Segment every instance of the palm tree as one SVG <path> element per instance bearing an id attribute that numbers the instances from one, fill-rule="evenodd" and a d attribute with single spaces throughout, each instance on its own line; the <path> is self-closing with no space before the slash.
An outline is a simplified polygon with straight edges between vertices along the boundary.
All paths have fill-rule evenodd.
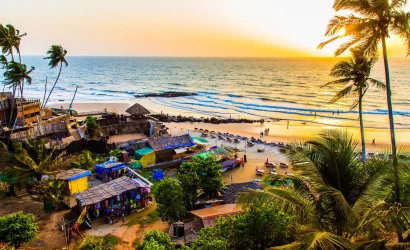
<path id="1" fill-rule="evenodd" d="M 49 94 L 46 100 L 43 104 L 42 108 L 44 108 L 46 105 L 61 74 L 63 64 L 65 64 L 65 66 L 69 66 L 65 58 L 66 53 L 68 52 L 64 49 L 63 49 L 61 45 L 52 45 L 48 51 L 47 50 L 48 57 L 44 58 L 45 59 L 50 59 L 49 65 L 51 68 L 55 68 L 56 66 L 60 65 L 60 67 L 58 75 L 54 84 L 51 89 Z"/>
<path id="2" fill-rule="evenodd" d="M 347 97 L 353 94 L 357 96 L 351 108 L 352 110 L 358 105 L 362 150 L 363 163 L 366 157 L 366 150 L 364 132 L 363 112 L 362 101 L 365 94 L 369 87 L 369 83 L 373 84 L 380 88 L 385 88 L 385 84 L 377 80 L 369 77 L 372 68 L 376 62 L 376 57 L 367 57 L 359 50 L 352 51 L 352 57 L 345 61 L 340 61 L 331 69 L 330 76 L 341 78 L 327 83 L 322 87 L 332 85 L 339 85 L 344 84 L 343 89 L 338 92 L 328 103 L 334 103 L 338 101 L 342 98 Z M 365 166 L 364 162 L 362 166 Z"/>
<path id="3" fill-rule="evenodd" d="M 386 94 L 389 118 L 390 131 L 392 148 L 393 165 L 395 172 L 395 198 L 398 203 L 400 202 L 400 195 L 396 144 L 395 135 L 392 101 L 392 95 L 387 50 L 386 39 L 390 37 L 390 31 L 402 38 L 407 45 L 407 57 L 410 53 L 410 13 L 403 11 L 403 7 L 407 4 L 407 0 L 335 0 L 333 7 L 336 11 L 344 10 L 351 11 L 359 15 L 351 14 L 347 16 L 336 16 L 330 21 L 325 34 L 327 36 L 334 36 L 329 40 L 318 45 L 318 48 L 322 48 L 327 44 L 344 37 L 349 37 L 350 39 L 339 47 L 335 52 L 336 56 L 340 55 L 350 47 L 356 45 L 364 49 L 365 55 L 373 55 L 377 53 L 379 44 L 381 41 L 383 54 L 386 84 Z M 337 35 L 339 32 L 345 30 L 343 35 Z"/>
<path id="4" fill-rule="evenodd" d="M 355 157 L 357 142 L 353 141 L 352 136 L 336 131 L 327 131 L 320 134 L 318 138 L 308 142 L 302 151 L 297 151 L 289 157 L 296 162 L 295 166 L 306 179 L 297 177 L 292 177 L 293 184 L 291 188 L 268 187 L 268 189 L 251 191 L 241 194 L 238 201 L 246 205 L 257 199 L 263 199 L 267 202 L 275 202 L 285 210 L 295 215 L 301 225 L 305 225 L 298 240 L 292 244 L 271 249 L 353 249 L 350 240 L 355 235 L 362 234 L 363 229 L 374 228 L 380 231 L 382 227 L 380 222 L 397 230 L 396 222 L 400 221 L 403 228 L 409 228 L 410 224 L 401 218 L 408 216 L 408 209 L 400 210 L 404 214 L 392 213 L 391 206 L 383 200 L 388 194 L 392 185 L 390 185 L 391 178 L 390 169 L 385 167 L 389 159 L 372 159 L 366 162 L 369 171 L 366 176 L 361 169 L 361 164 Z"/>
<path id="5" fill-rule="evenodd" d="M 20 31 L 15 29 L 12 25 L 8 24 L 4 26 L 0 24 L 0 46 L 2 49 L 2 53 L 6 55 L 11 55 L 12 58 L 12 62 L 14 62 L 14 57 L 13 50 L 15 49 L 17 52 L 19 56 L 19 61 L 21 64 L 21 57 L 20 50 L 19 45 L 20 47 L 21 37 L 22 37 L 26 35 L 26 33 L 20 34 Z M 23 90 L 24 86 L 20 85 L 14 85 L 12 89 L 13 96 L 13 100 L 11 113 L 10 122 L 12 121 L 13 110 L 14 108 L 15 103 L 15 99 L 17 87 L 20 87 L 21 93 L 21 98 L 23 98 Z M 20 83 L 24 85 L 24 82 Z"/>
<path id="6" fill-rule="evenodd" d="M 22 115 L 23 123 L 24 125 L 24 110 L 22 105 L 23 103 L 23 95 L 24 81 L 27 81 L 28 85 L 32 83 L 32 79 L 30 75 L 30 73 L 35 69 L 32 66 L 30 70 L 27 70 L 27 66 L 25 64 L 21 64 L 16 62 L 9 62 L 6 67 L 6 71 L 4 72 L 5 84 L 10 86 L 14 88 L 20 87 L 21 89 L 21 94 L 20 103 L 22 111 Z M 12 119 L 12 115 L 11 113 L 11 115 L 10 122 Z M 14 105 L 12 107 L 12 112 L 13 114 L 13 109 Z M 15 122 L 17 120 L 17 116 L 16 118 Z"/>
<path id="7" fill-rule="evenodd" d="M 64 199 L 64 192 L 66 188 L 66 182 L 58 179 L 52 178 L 48 178 L 40 183 L 40 187 L 41 195 L 45 201 L 50 201 L 53 205 L 53 207 L 57 210 L 67 207 L 67 206 Z"/>
<path id="8" fill-rule="evenodd" d="M 62 153 L 55 157 L 53 157 L 54 152 L 54 148 L 50 150 L 46 148 L 44 140 L 30 140 L 26 141 L 26 149 L 23 148 L 21 143 L 14 143 L 13 145 L 15 153 L 10 155 L 9 163 L 13 166 L 5 169 L 5 173 L 12 176 L 15 176 L 17 181 L 27 180 L 29 178 L 33 178 L 36 184 L 39 184 L 43 175 L 50 175 L 55 174 L 58 169 L 59 165 L 61 164 L 64 153 Z"/>
<path id="9" fill-rule="evenodd" d="M 21 62 L 20 49 L 19 49 L 21 38 L 22 37 L 26 35 L 26 33 L 20 34 L 20 31 L 15 29 L 12 25 L 8 24 L 4 27 L 1 23 L 0 26 L 0 46 L 2 49 L 2 53 L 6 55 L 11 55 L 12 59 L 12 61 L 14 61 L 13 48 L 14 50 L 15 48 L 19 55 L 20 64 Z"/>

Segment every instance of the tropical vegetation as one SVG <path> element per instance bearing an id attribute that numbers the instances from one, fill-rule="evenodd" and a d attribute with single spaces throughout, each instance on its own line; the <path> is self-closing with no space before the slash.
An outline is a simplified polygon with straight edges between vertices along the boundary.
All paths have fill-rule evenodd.
<path id="1" fill-rule="evenodd" d="M 296 241 L 273 249 L 353 249 L 358 247 L 357 241 L 353 243 L 353 239 L 359 237 L 369 239 L 360 243 L 361 247 L 368 247 L 373 244 L 381 244 L 385 246 L 392 243 L 385 239 L 385 233 L 391 231 L 401 236 L 410 226 L 409 220 L 410 216 L 408 208 L 393 202 L 389 197 L 391 192 L 394 175 L 392 170 L 389 166 L 390 162 L 388 158 L 372 158 L 366 161 L 367 175 L 362 171 L 362 165 L 355 154 L 357 142 L 353 140 L 351 135 L 338 131 L 325 131 L 316 138 L 308 142 L 301 151 L 292 152 L 290 157 L 304 178 L 292 177 L 292 188 L 270 187 L 262 191 L 253 191 L 243 194 L 238 200 L 245 205 L 252 204 L 257 198 L 281 206 L 283 210 L 295 216 L 298 224 L 303 226 L 296 234 Z M 395 246 L 404 246 L 405 244 L 396 243 Z M 402 172 L 408 172 L 408 168 L 403 168 Z"/>
<path id="2" fill-rule="evenodd" d="M 343 98 L 355 96 L 354 102 L 350 109 L 358 108 L 362 149 L 362 160 L 366 160 L 366 145 L 364 133 L 363 108 L 363 98 L 368 89 L 370 84 L 372 84 L 379 88 L 385 88 L 385 84 L 375 79 L 370 77 L 371 71 L 378 58 L 365 56 L 361 50 L 352 50 L 352 57 L 345 61 L 345 60 L 339 62 L 331 69 L 330 76 L 339 78 L 339 79 L 326 83 L 323 87 L 331 85 L 343 86 L 329 102 L 330 103 L 334 103 Z"/>
<path id="3" fill-rule="evenodd" d="M 91 138 L 95 138 L 96 134 L 96 130 L 97 130 L 99 126 L 95 117 L 90 115 L 86 117 L 85 122 L 87 126 L 86 127 L 86 131 L 87 135 Z"/>
<path id="4" fill-rule="evenodd" d="M 331 39 L 322 43 L 317 47 L 321 48 L 334 41 L 344 38 L 349 38 L 335 52 L 336 56 L 340 55 L 349 48 L 353 46 L 362 49 L 365 55 L 372 56 L 377 55 L 380 43 L 381 43 L 385 74 L 386 95 L 389 119 L 393 164 L 395 177 L 395 201 L 400 204 L 399 173 L 399 167 L 397 159 L 397 152 L 394 122 L 394 115 L 392 103 L 392 91 L 390 77 L 390 73 L 387 50 L 387 41 L 391 33 L 401 38 L 407 46 L 407 57 L 410 53 L 410 13 L 403 10 L 408 1 L 404 0 L 335 0 L 333 5 L 334 11 L 346 11 L 351 13 L 344 16 L 338 15 L 331 19 L 328 25 L 325 35 L 333 37 Z"/>
<path id="5" fill-rule="evenodd" d="M 156 188 L 153 190 L 155 199 L 157 204 L 157 211 L 162 221 L 167 221 L 171 223 L 176 221 L 186 214 L 186 210 L 182 195 L 183 191 L 182 188 L 177 180 L 170 178 L 166 178 L 159 183 L 158 183 Z"/>
<path id="6" fill-rule="evenodd" d="M 90 170 L 94 169 L 95 166 L 97 162 L 96 157 L 91 151 L 87 150 L 83 150 L 80 154 L 72 157 L 72 161 L 69 165 L 68 167 L 71 168 L 77 168 L 81 169 Z"/>
<path id="7" fill-rule="evenodd" d="M 163 232 L 161 232 L 156 229 L 150 231 L 145 233 L 144 236 L 143 242 L 136 247 L 137 250 L 157 250 L 155 249 L 171 250 L 175 249 L 175 244 L 171 242 L 171 240 L 168 234 Z"/>
<path id="8" fill-rule="evenodd" d="M 25 143 L 25 148 L 20 142 L 15 142 L 13 145 L 14 153 L 8 155 L 8 164 L 11 166 L 6 168 L 4 172 L 8 175 L 16 177 L 16 181 L 24 181 L 31 178 L 38 184 L 40 183 L 44 175 L 52 175 L 56 173 L 62 161 L 62 158 L 65 153 L 64 152 L 54 157 L 54 152 L 55 148 L 47 149 L 44 140 L 40 139 L 36 140 L 27 140 Z M 0 145 L 2 145 L 1 141 Z"/>
<path id="9" fill-rule="evenodd" d="M 244 213 L 226 217 L 222 217 L 217 220 L 215 227 L 208 227 L 201 229 L 198 237 L 193 244 L 193 249 L 212 249 L 211 246 L 216 247 L 215 249 L 264 249 L 271 247 L 288 243 L 293 239 L 295 220 L 292 216 L 280 209 L 280 207 L 272 203 L 259 199 L 254 201 L 250 206 L 246 208 Z"/>
<path id="10" fill-rule="evenodd" d="M 67 50 L 63 49 L 64 48 L 60 45 L 52 45 L 48 51 L 47 52 L 48 57 L 43 58 L 46 59 L 50 59 L 49 64 L 50 68 L 52 69 L 58 66 L 59 64 L 59 72 L 53 85 L 47 97 L 43 103 L 42 108 L 44 109 L 56 85 L 60 77 L 62 71 L 62 67 L 63 65 L 68 66 L 68 62 L 67 62 L 65 57 L 67 53 Z"/>
<path id="11" fill-rule="evenodd" d="M 28 213 L 19 212 L 14 214 L 3 216 L 0 217 L 0 243 L 8 243 L 17 248 L 19 248 L 22 244 L 26 243 L 30 243 L 37 235 L 38 231 L 38 227 L 36 224 L 35 215 Z"/>
<path id="12" fill-rule="evenodd" d="M 190 162 L 185 162 L 181 165 L 180 172 L 178 176 L 181 177 L 180 182 L 182 179 L 182 185 L 186 191 L 192 190 L 184 194 L 190 200 L 186 202 L 192 203 L 195 199 L 196 192 L 190 188 L 196 189 L 195 183 L 189 183 L 189 181 L 197 181 L 198 192 L 197 195 L 206 198 L 212 198 L 217 196 L 218 192 L 222 191 L 224 184 L 221 174 L 222 167 L 220 162 L 214 157 L 211 156 L 206 158 L 200 157 L 196 157 Z"/>

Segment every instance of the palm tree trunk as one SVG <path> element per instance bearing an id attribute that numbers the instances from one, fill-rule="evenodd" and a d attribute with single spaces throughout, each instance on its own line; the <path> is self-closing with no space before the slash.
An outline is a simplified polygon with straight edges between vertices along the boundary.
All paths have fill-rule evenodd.
<path id="1" fill-rule="evenodd" d="M 394 121 L 393 110 L 391 96 L 392 96 L 391 89 L 389 69 L 387 54 L 386 41 L 384 36 L 382 39 L 383 55 L 385 72 L 386 84 L 386 93 L 388 110 L 390 130 L 393 162 L 395 189 L 395 201 L 400 204 L 400 193 L 399 182 L 398 165 L 396 151 L 396 145 L 395 136 Z"/>
<path id="2" fill-rule="evenodd" d="M 363 90 L 361 87 L 359 94 L 359 113 L 360 129 L 361 137 L 362 149 L 362 153 L 363 167 L 365 175 L 367 175 L 367 171 L 365 165 L 366 153 L 366 149 L 365 140 L 364 131 L 363 112 L 362 102 L 363 96 Z"/>
<path id="3" fill-rule="evenodd" d="M 54 88 L 55 88 L 56 84 L 57 83 L 59 78 L 61 74 L 62 68 L 62 62 L 60 62 L 60 66 L 59 73 L 54 84 L 51 89 L 49 94 L 42 108 L 44 109 L 52 93 Z"/>
<path id="4" fill-rule="evenodd" d="M 25 124 L 24 109 L 23 104 L 23 100 L 24 84 L 24 78 L 21 83 L 20 89 L 21 93 L 20 103 L 22 110 L 22 115 L 23 127 Z"/>
<path id="5" fill-rule="evenodd" d="M 11 110 L 10 117 L 9 121 L 10 119 L 10 124 L 12 124 L 13 115 L 15 103 L 16 87 L 17 86 L 13 86 L 13 90 L 12 95 L 13 96 L 11 104 Z"/>

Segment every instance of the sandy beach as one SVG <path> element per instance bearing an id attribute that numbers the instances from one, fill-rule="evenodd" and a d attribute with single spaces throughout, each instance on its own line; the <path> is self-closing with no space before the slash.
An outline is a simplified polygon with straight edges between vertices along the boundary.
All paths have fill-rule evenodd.
<path id="1" fill-rule="evenodd" d="M 195 128 L 200 128 L 222 133 L 227 132 L 236 135 L 259 138 L 261 133 L 265 128 L 269 128 L 270 132 L 269 135 L 263 137 L 264 141 L 289 143 L 308 140 L 314 137 L 324 129 L 340 129 L 335 126 L 315 126 L 307 125 L 294 121 L 290 121 L 288 126 L 287 121 L 277 121 L 279 122 L 251 123 L 214 124 L 206 123 L 166 123 L 171 135 L 178 135 L 189 133 L 194 137 L 200 136 L 200 132 L 194 132 Z M 265 146 L 265 152 L 261 153 L 257 152 L 257 144 L 254 147 L 246 149 L 247 159 L 244 169 L 239 168 L 223 173 L 224 179 L 226 183 L 233 183 L 251 181 L 260 177 L 255 175 L 255 167 L 264 168 L 264 162 L 268 159 L 275 162 L 287 162 L 286 156 L 279 152 L 278 147 Z M 73 104 L 73 109 L 79 112 L 102 111 L 105 109 L 119 113 L 124 113 L 127 108 L 136 102 L 147 108 L 151 113 L 155 114 L 162 113 L 176 115 L 200 117 L 206 117 L 205 115 L 186 112 L 170 107 L 166 107 L 155 103 L 147 99 L 138 99 L 134 101 L 102 102 L 77 102 Z M 389 150 L 390 144 L 390 137 L 389 130 L 377 129 L 366 129 L 365 133 L 367 150 L 369 152 L 385 152 Z M 206 138 L 209 142 L 210 146 L 230 146 L 235 147 L 241 150 L 237 155 L 241 158 L 245 153 L 245 141 L 238 144 L 228 143 L 224 141 Z M 396 139 L 399 146 L 406 147 L 410 146 L 410 131 L 406 130 L 396 130 Z M 109 142 L 121 142 L 141 138 L 142 135 L 137 134 L 135 135 L 120 135 L 110 138 Z M 360 138 L 359 128 L 342 128 L 342 130 L 352 134 L 359 143 Z M 68 108 L 69 103 L 51 103 L 48 107 L 63 108 Z M 278 168 L 278 174 L 292 173 L 293 169 L 282 169 Z M 376 142 L 375 146 L 371 143 L 374 138 Z M 358 143 L 358 150 L 360 146 Z"/>
<path id="2" fill-rule="evenodd" d="M 171 133 L 184 133 L 188 130 L 194 130 L 195 127 L 222 132 L 226 132 L 252 137 L 259 137 L 259 133 L 266 128 L 270 128 L 270 134 L 264 140 L 275 142 L 284 142 L 286 143 L 295 141 L 306 140 L 315 136 L 324 129 L 341 129 L 353 134 L 356 140 L 360 140 L 360 133 L 359 128 L 340 128 L 336 126 L 320 126 L 306 125 L 296 121 L 290 121 L 288 126 L 286 120 L 275 122 L 266 122 L 263 124 L 258 123 L 248 124 L 238 124 L 240 123 L 226 124 L 194 123 L 170 123 L 166 125 L 171 129 Z M 126 109 L 135 103 L 139 103 L 148 109 L 151 113 L 156 114 L 162 113 L 167 114 L 198 117 L 209 117 L 205 115 L 186 111 L 184 112 L 178 109 L 161 105 L 154 102 L 149 99 L 139 99 L 128 101 L 123 100 L 114 102 L 110 101 L 92 102 L 75 102 L 72 108 L 78 112 L 103 111 L 104 109 L 116 112 L 120 114 L 125 112 Z M 388 150 L 390 143 L 390 133 L 388 129 L 381 129 L 365 128 L 365 135 L 368 151 L 372 151 L 379 152 Z M 396 140 L 399 147 L 406 147 L 410 146 L 410 130 L 404 129 L 396 129 Z M 65 102 L 50 103 L 47 107 L 56 108 L 68 108 L 69 103 Z M 372 145 L 372 139 L 375 139 L 376 144 Z"/>

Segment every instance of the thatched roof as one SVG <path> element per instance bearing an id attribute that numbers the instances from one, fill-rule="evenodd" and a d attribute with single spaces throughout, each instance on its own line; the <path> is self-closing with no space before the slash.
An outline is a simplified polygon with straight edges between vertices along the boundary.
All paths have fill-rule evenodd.
<path id="1" fill-rule="evenodd" d="M 130 114 L 130 115 L 137 116 L 141 115 L 150 114 L 150 113 L 146 108 L 141 105 L 137 103 L 135 103 L 135 104 L 126 110 L 126 112 Z"/>
<path id="2" fill-rule="evenodd" d="M 102 184 L 92 188 L 79 193 L 75 194 L 76 199 L 80 201 L 81 206 L 93 204 L 100 202 L 104 200 L 121 194 L 126 191 L 132 190 L 140 187 L 140 183 L 137 180 L 124 176 L 107 183 Z"/>
<path id="3" fill-rule="evenodd" d="M 190 147 L 195 145 L 195 143 L 191 137 L 187 134 L 184 135 L 171 137 L 150 138 L 148 139 L 148 143 L 151 148 L 155 150 L 153 151 L 158 151 L 170 149 L 175 149 L 183 147 Z"/>

